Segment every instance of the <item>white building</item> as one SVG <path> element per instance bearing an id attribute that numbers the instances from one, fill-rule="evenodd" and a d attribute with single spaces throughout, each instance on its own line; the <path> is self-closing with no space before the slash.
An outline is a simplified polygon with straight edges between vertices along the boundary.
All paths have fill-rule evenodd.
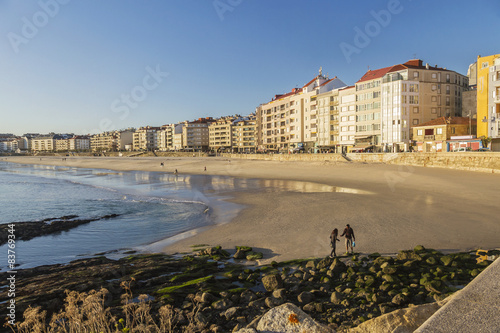
<path id="1" fill-rule="evenodd" d="M 14 152 L 18 150 L 18 140 L 16 139 L 1 139 L 0 142 L 0 151 L 5 152 Z"/>
<path id="2" fill-rule="evenodd" d="M 342 147 L 342 152 L 348 152 L 350 147 L 351 147 L 355 144 L 356 124 L 356 90 L 355 86 L 350 86 L 339 90 L 339 143 Z"/>

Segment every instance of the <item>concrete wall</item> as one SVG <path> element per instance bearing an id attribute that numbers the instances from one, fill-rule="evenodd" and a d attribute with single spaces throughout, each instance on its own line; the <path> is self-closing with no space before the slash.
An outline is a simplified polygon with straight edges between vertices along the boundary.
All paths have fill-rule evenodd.
<path id="1" fill-rule="evenodd" d="M 354 163 L 358 162 L 379 163 L 428 167 L 435 167 L 484 172 L 496 173 L 500 173 L 500 152 L 456 152 L 452 153 L 378 153 L 346 154 Z M 344 162 L 349 163 L 339 154 L 224 154 L 223 157 L 238 159 L 250 159 L 280 161 L 293 161 L 314 162 L 331 161 Z"/>

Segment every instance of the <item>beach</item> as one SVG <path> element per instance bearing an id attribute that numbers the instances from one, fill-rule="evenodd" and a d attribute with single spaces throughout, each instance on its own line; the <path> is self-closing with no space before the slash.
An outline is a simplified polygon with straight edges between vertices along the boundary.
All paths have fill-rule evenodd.
<path id="1" fill-rule="evenodd" d="M 355 252 L 389 254 L 421 244 L 427 248 L 434 248 L 446 252 L 484 248 L 496 248 L 500 246 L 497 236 L 500 232 L 497 203 L 499 197 L 500 175 L 434 168 L 390 165 L 380 163 L 316 162 L 284 162 L 230 159 L 219 157 L 132 158 L 122 157 L 68 157 L 64 160 L 60 157 L 3 157 L 3 161 L 19 163 L 119 170 L 136 170 L 172 173 L 177 169 L 179 175 L 200 174 L 235 177 L 235 179 L 261 179 L 262 187 L 245 190 L 231 190 L 231 186 L 221 186 L 218 195 L 222 195 L 225 200 L 241 204 L 244 208 L 235 216 L 222 219 L 223 211 L 212 212 L 219 224 L 189 233 L 190 236 L 174 243 L 160 242 L 162 252 L 171 254 L 191 251 L 191 246 L 197 244 L 220 245 L 228 250 L 244 244 L 264 253 L 264 258 L 260 263 L 312 257 L 323 257 L 330 254 L 329 236 L 333 228 L 339 228 L 339 235 L 348 222 L 354 230 L 356 239 Z M 337 246 L 337 254 L 345 253 L 342 237 Z"/>

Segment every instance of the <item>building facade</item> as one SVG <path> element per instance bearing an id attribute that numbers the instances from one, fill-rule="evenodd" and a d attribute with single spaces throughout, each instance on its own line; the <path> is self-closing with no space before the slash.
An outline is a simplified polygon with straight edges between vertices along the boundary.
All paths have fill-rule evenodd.
<path id="1" fill-rule="evenodd" d="M 197 120 L 189 122 L 185 122 L 182 128 L 182 144 L 184 150 L 193 151 L 204 151 L 208 150 L 209 144 L 209 126 L 214 120 L 210 116 L 205 118 L 200 118 Z"/>
<path id="2" fill-rule="evenodd" d="M 233 121 L 239 116 L 228 116 L 217 119 L 208 126 L 209 132 L 209 146 L 210 150 L 219 151 L 230 151 L 233 145 L 232 140 L 232 129 Z"/>
<path id="3" fill-rule="evenodd" d="M 237 119 L 233 121 L 231 134 L 232 136 L 232 151 L 239 153 L 255 153 L 257 148 L 257 132 L 256 115 L 250 115 L 250 116 Z"/>
<path id="4" fill-rule="evenodd" d="M 382 151 L 408 151 L 412 138 L 412 127 L 442 116 L 462 116 L 462 93 L 468 90 L 468 78 L 458 73 L 436 66 L 423 65 L 422 60 L 414 59 L 405 63 L 367 72 L 356 84 L 356 126 L 355 147 L 371 149 Z"/>
<path id="5" fill-rule="evenodd" d="M 158 149 L 158 140 L 159 134 L 161 137 L 161 128 L 157 127 L 145 126 L 147 127 L 142 127 L 136 130 L 133 134 L 133 144 L 132 149 L 135 151 L 153 151 Z"/>
<path id="6" fill-rule="evenodd" d="M 325 126 L 330 126 L 330 120 L 327 121 L 325 117 L 325 108 L 330 109 L 330 101 L 326 102 L 329 97 L 322 95 L 333 90 L 347 86 L 341 80 L 336 77 L 330 79 L 322 74 L 321 68 L 320 73 L 301 88 L 294 88 L 288 93 L 280 95 L 275 95 L 273 99 L 269 102 L 260 106 L 257 110 L 257 118 L 258 132 L 261 137 L 259 141 L 260 146 L 259 149 L 268 151 L 285 152 L 299 148 L 309 151 L 313 151 L 318 149 L 318 126 L 319 112 L 318 95 L 322 96 L 321 101 L 327 103 L 321 106 L 322 117 L 321 125 L 325 131 L 322 132 L 324 144 L 328 140 L 328 148 L 331 144 L 331 129 L 328 134 Z"/>
<path id="7" fill-rule="evenodd" d="M 343 88 L 339 90 L 339 143 L 343 153 L 350 152 L 355 143 L 356 127 L 356 86 L 348 86 L 350 87 Z"/>
<path id="8" fill-rule="evenodd" d="M 500 71 L 500 54 L 499 54 L 482 57 L 479 55 L 476 63 L 477 71 L 477 116 L 478 124 L 477 133 L 478 137 L 498 137 L 499 129 L 499 123 L 497 114 L 500 113 L 498 106 L 500 102 L 500 89 L 500 76 L 498 72 Z"/>
<path id="9" fill-rule="evenodd" d="M 470 140 L 476 138 L 476 120 L 468 117 L 441 117 L 413 127 L 413 136 L 416 146 L 416 151 L 421 152 L 443 152 L 448 151 L 447 146 L 447 142 L 457 140 Z"/>
<path id="10" fill-rule="evenodd" d="M 96 151 L 116 151 L 125 150 L 127 146 L 132 146 L 134 137 L 133 135 L 135 131 L 134 129 L 128 129 L 121 131 L 113 131 L 105 132 L 97 134 L 91 136 L 90 141 L 91 150 L 95 152 Z"/>

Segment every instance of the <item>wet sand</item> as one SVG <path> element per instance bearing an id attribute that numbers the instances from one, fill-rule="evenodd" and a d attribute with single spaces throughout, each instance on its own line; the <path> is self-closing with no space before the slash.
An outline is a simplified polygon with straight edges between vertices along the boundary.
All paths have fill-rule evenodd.
<path id="1" fill-rule="evenodd" d="M 66 161 L 54 157 L 17 157 L 5 157 L 1 160 L 22 163 L 53 165 L 120 170 L 141 170 L 173 173 L 176 168 L 180 174 L 197 174 L 222 175 L 240 178 L 253 178 L 269 180 L 264 188 L 235 191 L 221 185 L 221 190 L 232 201 L 244 205 L 244 209 L 229 223 L 206 228 L 190 237 L 178 241 L 163 248 L 166 253 L 188 252 L 194 244 L 220 245 L 227 249 L 239 245 L 247 245 L 266 253 L 263 262 L 325 256 L 330 253 L 329 234 L 335 226 L 341 232 L 348 222 L 355 231 L 357 252 L 368 253 L 374 252 L 393 253 L 403 249 L 409 249 L 419 244 L 444 251 L 453 251 L 500 247 L 500 223 L 498 204 L 500 197 L 500 175 L 445 169 L 376 164 L 337 162 L 282 162 L 228 159 L 216 157 L 202 158 L 138 158 L 68 157 Z M 344 238 L 337 244 L 337 254 L 345 253 Z M 310 182 L 327 186 L 308 186 L 302 182 Z M 286 180 L 300 183 L 281 182 Z"/>

